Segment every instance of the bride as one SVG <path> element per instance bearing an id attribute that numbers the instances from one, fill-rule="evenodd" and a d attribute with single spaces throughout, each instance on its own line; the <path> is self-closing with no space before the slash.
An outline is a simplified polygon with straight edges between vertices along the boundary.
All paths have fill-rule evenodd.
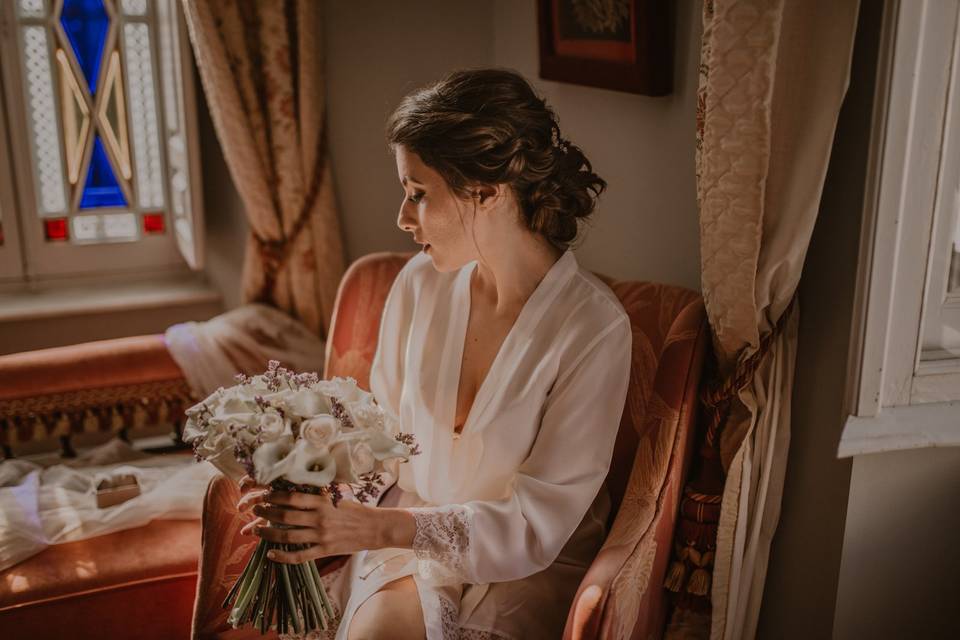
<path id="1" fill-rule="evenodd" d="M 388 121 L 387 134 L 405 196 L 396 223 L 423 247 L 397 275 L 386 298 L 369 385 L 379 404 L 398 418 L 403 432 L 412 432 L 423 453 L 388 469 L 396 480 L 376 506 L 344 501 L 335 509 L 326 498 L 248 488 L 238 506 L 259 516 L 244 531 L 272 541 L 313 545 L 299 552 L 276 552 L 278 562 L 294 562 L 349 553 L 349 562 L 323 579 L 339 611 L 336 627 L 315 636 L 338 639 L 560 638 L 577 587 L 605 536 L 610 504 L 605 483 L 629 383 L 632 339 L 630 321 L 614 292 L 578 263 L 570 246 L 605 186 L 580 149 L 561 137 L 555 114 L 519 74 L 498 68 L 457 72 L 404 98 Z M 271 528 L 270 523 L 293 525 L 294 529 Z"/>

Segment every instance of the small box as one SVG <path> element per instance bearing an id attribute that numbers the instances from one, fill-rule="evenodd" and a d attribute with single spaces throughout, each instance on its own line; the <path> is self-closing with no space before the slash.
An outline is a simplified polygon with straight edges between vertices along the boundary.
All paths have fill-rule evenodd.
<path id="1" fill-rule="evenodd" d="M 106 508 L 120 504 L 141 494 L 137 476 L 132 474 L 121 474 L 102 479 L 98 482 L 96 499 L 98 508 Z"/>

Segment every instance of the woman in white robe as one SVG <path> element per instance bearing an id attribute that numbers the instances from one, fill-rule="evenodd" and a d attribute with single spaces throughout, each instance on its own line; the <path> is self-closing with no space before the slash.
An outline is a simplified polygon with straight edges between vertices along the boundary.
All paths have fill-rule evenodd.
<path id="1" fill-rule="evenodd" d="M 407 225 L 401 210 L 400 228 L 424 233 L 432 246 L 409 260 L 394 281 L 386 299 L 370 379 L 371 392 L 384 409 L 396 416 L 401 431 L 413 433 L 422 453 L 389 468 L 396 481 L 373 511 L 411 514 L 415 534 L 396 534 L 405 544 L 355 550 L 346 565 L 323 579 L 338 611 L 337 627 L 311 637 L 355 638 L 350 626 L 359 608 L 387 584 L 410 576 L 415 583 L 426 639 L 473 638 L 560 638 L 577 587 L 605 537 L 610 504 L 605 482 L 629 384 L 632 338 L 630 320 L 613 291 L 586 269 L 580 267 L 570 246 L 563 249 L 526 299 L 480 382 L 472 404 L 459 430 L 456 407 L 480 259 L 455 267 L 437 253 L 448 247 L 439 226 L 422 217 Z M 398 168 L 405 186 L 411 169 L 440 178 L 417 154 L 398 149 Z M 395 629 L 378 637 L 411 637 Z M 391 620 L 382 620 L 383 629 L 390 630 Z M 257 512 L 271 520 L 270 510 Z"/>

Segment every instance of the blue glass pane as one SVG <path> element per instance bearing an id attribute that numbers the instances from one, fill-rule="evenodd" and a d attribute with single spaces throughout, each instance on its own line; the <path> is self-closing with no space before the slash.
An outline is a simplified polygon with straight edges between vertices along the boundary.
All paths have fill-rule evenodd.
<path id="1" fill-rule="evenodd" d="M 127 202 L 115 176 L 113 169 L 103 147 L 101 138 L 97 135 L 94 141 L 94 146 L 86 182 L 80 202 L 80 209 L 86 209 L 104 207 L 125 207 Z"/>
<path id="2" fill-rule="evenodd" d="M 98 75 L 103 54 L 104 42 L 109 24 L 109 18 L 105 12 L 102 0 L 64 0 L 61 16 L 61 23 L 75 53 L 78 62 L 87 80 L 91 93 L 95 93 Z"/>

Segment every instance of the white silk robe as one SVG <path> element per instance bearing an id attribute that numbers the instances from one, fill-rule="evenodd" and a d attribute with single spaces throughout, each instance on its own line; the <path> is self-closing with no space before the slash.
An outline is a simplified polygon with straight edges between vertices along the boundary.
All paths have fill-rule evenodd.
<path id="1" fill-rule="evenodd" d="M 455 272 L 439 273 L 422 251 L 404 266 L 388 292 L 370 377 L 371 390 L 380 405 L 399 419 L 401 431 L 413 433 L 423 453 L 390 468 L 397 480 L 379 505 L 408 507 L 418 523 L 413 549 L 385 549 L 355 553 L 338 574 L 327 578 L 329 590 L 342 607 L 337 640 L 345 640 L 352 615 L 365 600 L 387 582 L 412 574 L 418 588 L 428 640 L 455 638 L 560 638 L 578 584 L 605 537 L 610 504 L 605 482 L 629 384 L 632 338 L 630 321 L 616 295 L 601 281 L 579 265 L 571 249 L 565 252 L 537 285 L 503 343 L 477 393 L 460 435 L 454 433 L 456 397 L 471 301 L 470 282 L 475 260 Z"/>

